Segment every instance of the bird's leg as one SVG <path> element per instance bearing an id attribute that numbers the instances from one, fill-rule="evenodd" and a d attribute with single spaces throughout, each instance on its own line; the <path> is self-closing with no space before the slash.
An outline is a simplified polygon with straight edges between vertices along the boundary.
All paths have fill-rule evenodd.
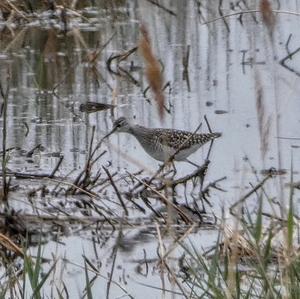
<path id="1" fill-rule="evenodd" d="M 169 174 L 171 178 L 175 178 L 174 177 L 177 172 L 175 167 L 173 161 L 170 161 L 165 163 L 159 167 L 163 167 L 163 169 L 162 173 L 164 177 L 168 176 Z"/>
<path id="2" fill-rule="evenodd" d="M 177 173 L 177 170 L 175 166 L 174 160 L 171 161 L 171 162 L 174 172 L 173 176 L 174 178 Z"/>
<path id="3" fill-rule="evenodd" d="M 199 211 L 199 208 L 197 204 L 197 207 L 199 212 L 205 214 L 206 214 L 206 211 L 204 203 L 202 196 L 201 195 L 200 199 L 202 207 L 202 210 Z"/>
<path id="4" fill-rule="evenodd" d="M 200 166 L 194 163 L 186 158 L 183 160 L 186 161 L 188 163 L 189 163 L 194 166 L 198 168 L 200 167 Z"/>
<path id="5" fill-rule="evenodd" d="M 173 173 L 172 177 L 173 179 L 176 174 L 177 174 L 177 170 L 174 163 L 174 160 L 172 160 L 166 163 L 166 165 L 168 167 L 166 167 L 169 171 L 169 173 Z"/>

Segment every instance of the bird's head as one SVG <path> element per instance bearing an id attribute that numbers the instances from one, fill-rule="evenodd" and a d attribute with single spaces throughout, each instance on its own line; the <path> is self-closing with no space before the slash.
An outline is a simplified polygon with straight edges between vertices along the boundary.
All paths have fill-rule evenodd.
<path id="1" fill-rule="evenodd" d="M 118 119 L 114 121 L 113 125 L 113 129 L 111 129 L 115 132 L 128 132 L 130 129 L 131 125 L 128 120 L 125 117 L 122 117 L 118 118 Z"/>
<path id="2" fill-rule="evenodd" d="M 129 132 L 131 127 L 131 125 L 128 120 L 124 117 L 121 117 L 114 121 L 113 126 L 113 127 L 110 133 L 109 133 L 103 138 L 107 138 L 108 137 L 115 132 Z"/>

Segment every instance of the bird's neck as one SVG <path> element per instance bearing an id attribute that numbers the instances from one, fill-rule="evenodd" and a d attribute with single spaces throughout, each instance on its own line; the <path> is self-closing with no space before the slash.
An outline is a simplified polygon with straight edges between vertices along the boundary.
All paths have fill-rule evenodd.
<path id="1" fill-rule="evenodd" d="M 139 139 L 144 137 L 147 132 L 148 128 L 144 127 L 140 125 L 135 125 L 131 126 L 128 132 L 129 133 L 133 135 L 139 140 Z"/>

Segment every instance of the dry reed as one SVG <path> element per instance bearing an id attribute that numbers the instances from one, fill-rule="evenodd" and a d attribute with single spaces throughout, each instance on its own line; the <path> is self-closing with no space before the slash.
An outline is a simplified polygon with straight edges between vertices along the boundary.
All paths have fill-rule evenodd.
<path id="1" fill-rule="evenodd" d="M 140 28 L 141 36 L 139 44 L 139 50 L 141 54 L 144 59 L 146 66 L 145 73 L 149 84 L 151 89 L 155 96 L 156 101 L 158 106 L 159 114 L 161 121 L 164 117 L 164 110 L 165 98 L 163 92 L 163 78 L 159 61 L 155 56 L 152 49 L 151 44 L 150 36 L 148 31 L 143 24 Z"/>
<path id="2" fill-rule="evenodd" d="M 275 25 L 276 21 L 275 15 L 274 15 L 271 4 L 270 4 L 269 0 L 261 0 L 260 3 L 260 10 L 262 14 L 262 18 L 264 23 L 268 29 L 271 36 L 273 35 Z"/>

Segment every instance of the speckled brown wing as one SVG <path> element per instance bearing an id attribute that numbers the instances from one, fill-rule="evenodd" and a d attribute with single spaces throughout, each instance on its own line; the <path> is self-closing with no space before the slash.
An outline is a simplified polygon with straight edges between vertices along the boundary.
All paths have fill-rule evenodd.
<path id="1" fill-rule="evenodd" d="M 155 133 L 157 137 L 157 141 L 160 142 L 165 145 L 173 148 L 177 150 L 180 148 L 182 150 L 187 149 L 193 146 L 194 145 L 198 145 L 200 146 L 216 138 L 221 136 L 221 134 L 219 133 L 191 134 L 193 133 L 185 131 L 180 130 L 164 129 L 157 129 L 156 128 Z"/>

